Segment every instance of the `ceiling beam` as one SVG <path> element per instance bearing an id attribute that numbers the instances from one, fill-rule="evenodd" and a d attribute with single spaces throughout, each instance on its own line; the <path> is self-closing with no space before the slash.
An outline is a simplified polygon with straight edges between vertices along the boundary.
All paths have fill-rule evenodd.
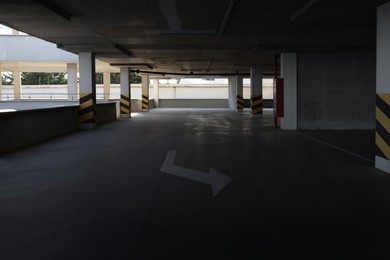
<path id="1" fill-rule="evenodd" d="M 320 0 L 309 0 L 308 2 L 299 9 L 290 17 L 290 21 L 293 22 L 301 16 L 306 12 L 315 4 Z"/>
<path id="2" fill-rule="evenodd" d="M 76 16 L 70 12 L 57 4 L 55 2 L 47 0 L 35 0 L 35 2 L 36 2 L 43 6 L 54 13 L 69 21 L 72 19 L 70 18 Z"/>
<path id="3" fill-rule="evenodd" d="M 228 20 L 230 16 L 231 12 L 232 11 L 235 0 L 230 0 L 229 4 L 227 9 L 222 23 L 217 35 L 220 36 L 222 36 L 223 33 L 227 24 Z"/>
<path id="4" fill-rule="evenodd" d="M 153 68 L 150 64 L 144 63 L 110 63 L 110 66 L 123 67 L 146 67 L 153 70 Z"/>
<path id="5" fill-rule="evenodd" d="M 129 50 L 123 46 L 118 44 L 115 44 L 115 48 L 125 54 L 129 56 L 130 57 L 134 56 L 133 55 L 133 53 Z"/>

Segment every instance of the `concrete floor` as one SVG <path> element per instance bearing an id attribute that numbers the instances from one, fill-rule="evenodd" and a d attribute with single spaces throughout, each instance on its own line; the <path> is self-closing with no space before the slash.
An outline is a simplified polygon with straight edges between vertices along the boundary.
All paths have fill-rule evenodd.
<path id="1" fill-rule="evenodd" d="M 240 113 L 224 110 L 171 110 L 167 109 L 138 114 L 131 119 L 105 125 L 94 131 L 83 131 L 0 157 L 0 259 L 46 259 L 55 260 L 95 259 L 311 259 L 390 259 L 390 175 L 372 168 L 372 143 L 358 136 L 370 136 L 367 130 L 352 134 L 311 131 L 295 132 L 274 130 L 270 115 L 251 118 L 248 112 Z M 200 172 L 208 172 L 210 167 L 230 177 L 231 181 L 214 197 L 210 185 L 160 171 L 169 151 L 176 151 L 175 165 Z M 338 140 L 341 149 L 327 145 Z"/>

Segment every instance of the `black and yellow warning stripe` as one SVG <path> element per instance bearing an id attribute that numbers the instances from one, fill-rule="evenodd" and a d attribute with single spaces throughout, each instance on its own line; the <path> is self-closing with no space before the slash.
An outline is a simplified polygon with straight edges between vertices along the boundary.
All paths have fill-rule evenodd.
<path id="1" fill-rule="evenodd" d="M 149 109 L 149 99 L 148 95 L 142 95 L 142 109 Z"/>
<path id="2" fill-rule="evenodd" d="M 377 94 L 376 99 L 376 137 L 375 135 L 376 143 L 376 155 L 388 160 L 390 160 L 390 94 Z"/>
<path id="3" fill-rule="evenodd" d="M 82 123 L 96 123 L 96 101 L 95 96 L 91 93 L 80 93 L 80 97 L 79 116 L 79 122 Z"/>
<path id="4" fill-rule="evenodd" d="M 251 96 L 251 113 L 254 114 L 262 114 L 263 112 L 263 102 L 262 95 L 260 94 L 255 94 Z"/>
<path id="5" fill-rule="evenodd" d="M 235 108 L 239 109 L 243 109 L 244 107 L 244 103 L 243 96 L 241 95 L 237 95 L 236 99 L 237 101 L 237 107 Z"/>
<path id="6" fill-rule="evenodd" d="M 130 95 L 128 94 L 121 94 L 120 107 L 121 114 L 129 115 L 131 111 Z"/>

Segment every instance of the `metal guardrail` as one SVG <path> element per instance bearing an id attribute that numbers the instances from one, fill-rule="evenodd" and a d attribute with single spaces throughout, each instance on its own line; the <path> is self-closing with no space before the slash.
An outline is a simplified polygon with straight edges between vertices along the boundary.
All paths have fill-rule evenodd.
<path id="1" fill-rule="evenodd" d="M 2 93 L 0 96 L 0 100 L 2 101 L 15 100 L 63 100 L 78 101 L 79 99 L 79 94 L 73 93 L 21 93 L 20 95 L 16 95 L 13 93 Z M 120 99 L 120 94 L 112 93 L 108 96 L 105 94 L 101 93 L 97 93 L 96 95 L 96 99 L 102 100 L 115 99 Z"/>

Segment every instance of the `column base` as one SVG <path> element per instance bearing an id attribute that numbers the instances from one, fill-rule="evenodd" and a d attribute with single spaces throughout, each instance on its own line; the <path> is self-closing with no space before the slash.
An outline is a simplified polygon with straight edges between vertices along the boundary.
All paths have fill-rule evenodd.
<path id="1" fill-rule="evenodd" d="M 252 114 L 251 112 L 251 118 L 263 118 L 263 114 Z"/>
<path id="2" fill-rule="evenodd" d="M 120 118 L 131 118 L 131 114 L 122 114 L 121 113 Z"/>
<path id="3" fill-rule="evenodd" d="M 79 129 L 84 130 L 90 130 L 97 129 L 97 124 L 95 123 L 83 123 L 79 125 Z"/>
<path id="4" fill-rule="evenodd" d="M 375 156 L 375 167 L 378 169 L 383 171 L 387 173 L 390 173 L 390 161 L 378 156 Z"/>

